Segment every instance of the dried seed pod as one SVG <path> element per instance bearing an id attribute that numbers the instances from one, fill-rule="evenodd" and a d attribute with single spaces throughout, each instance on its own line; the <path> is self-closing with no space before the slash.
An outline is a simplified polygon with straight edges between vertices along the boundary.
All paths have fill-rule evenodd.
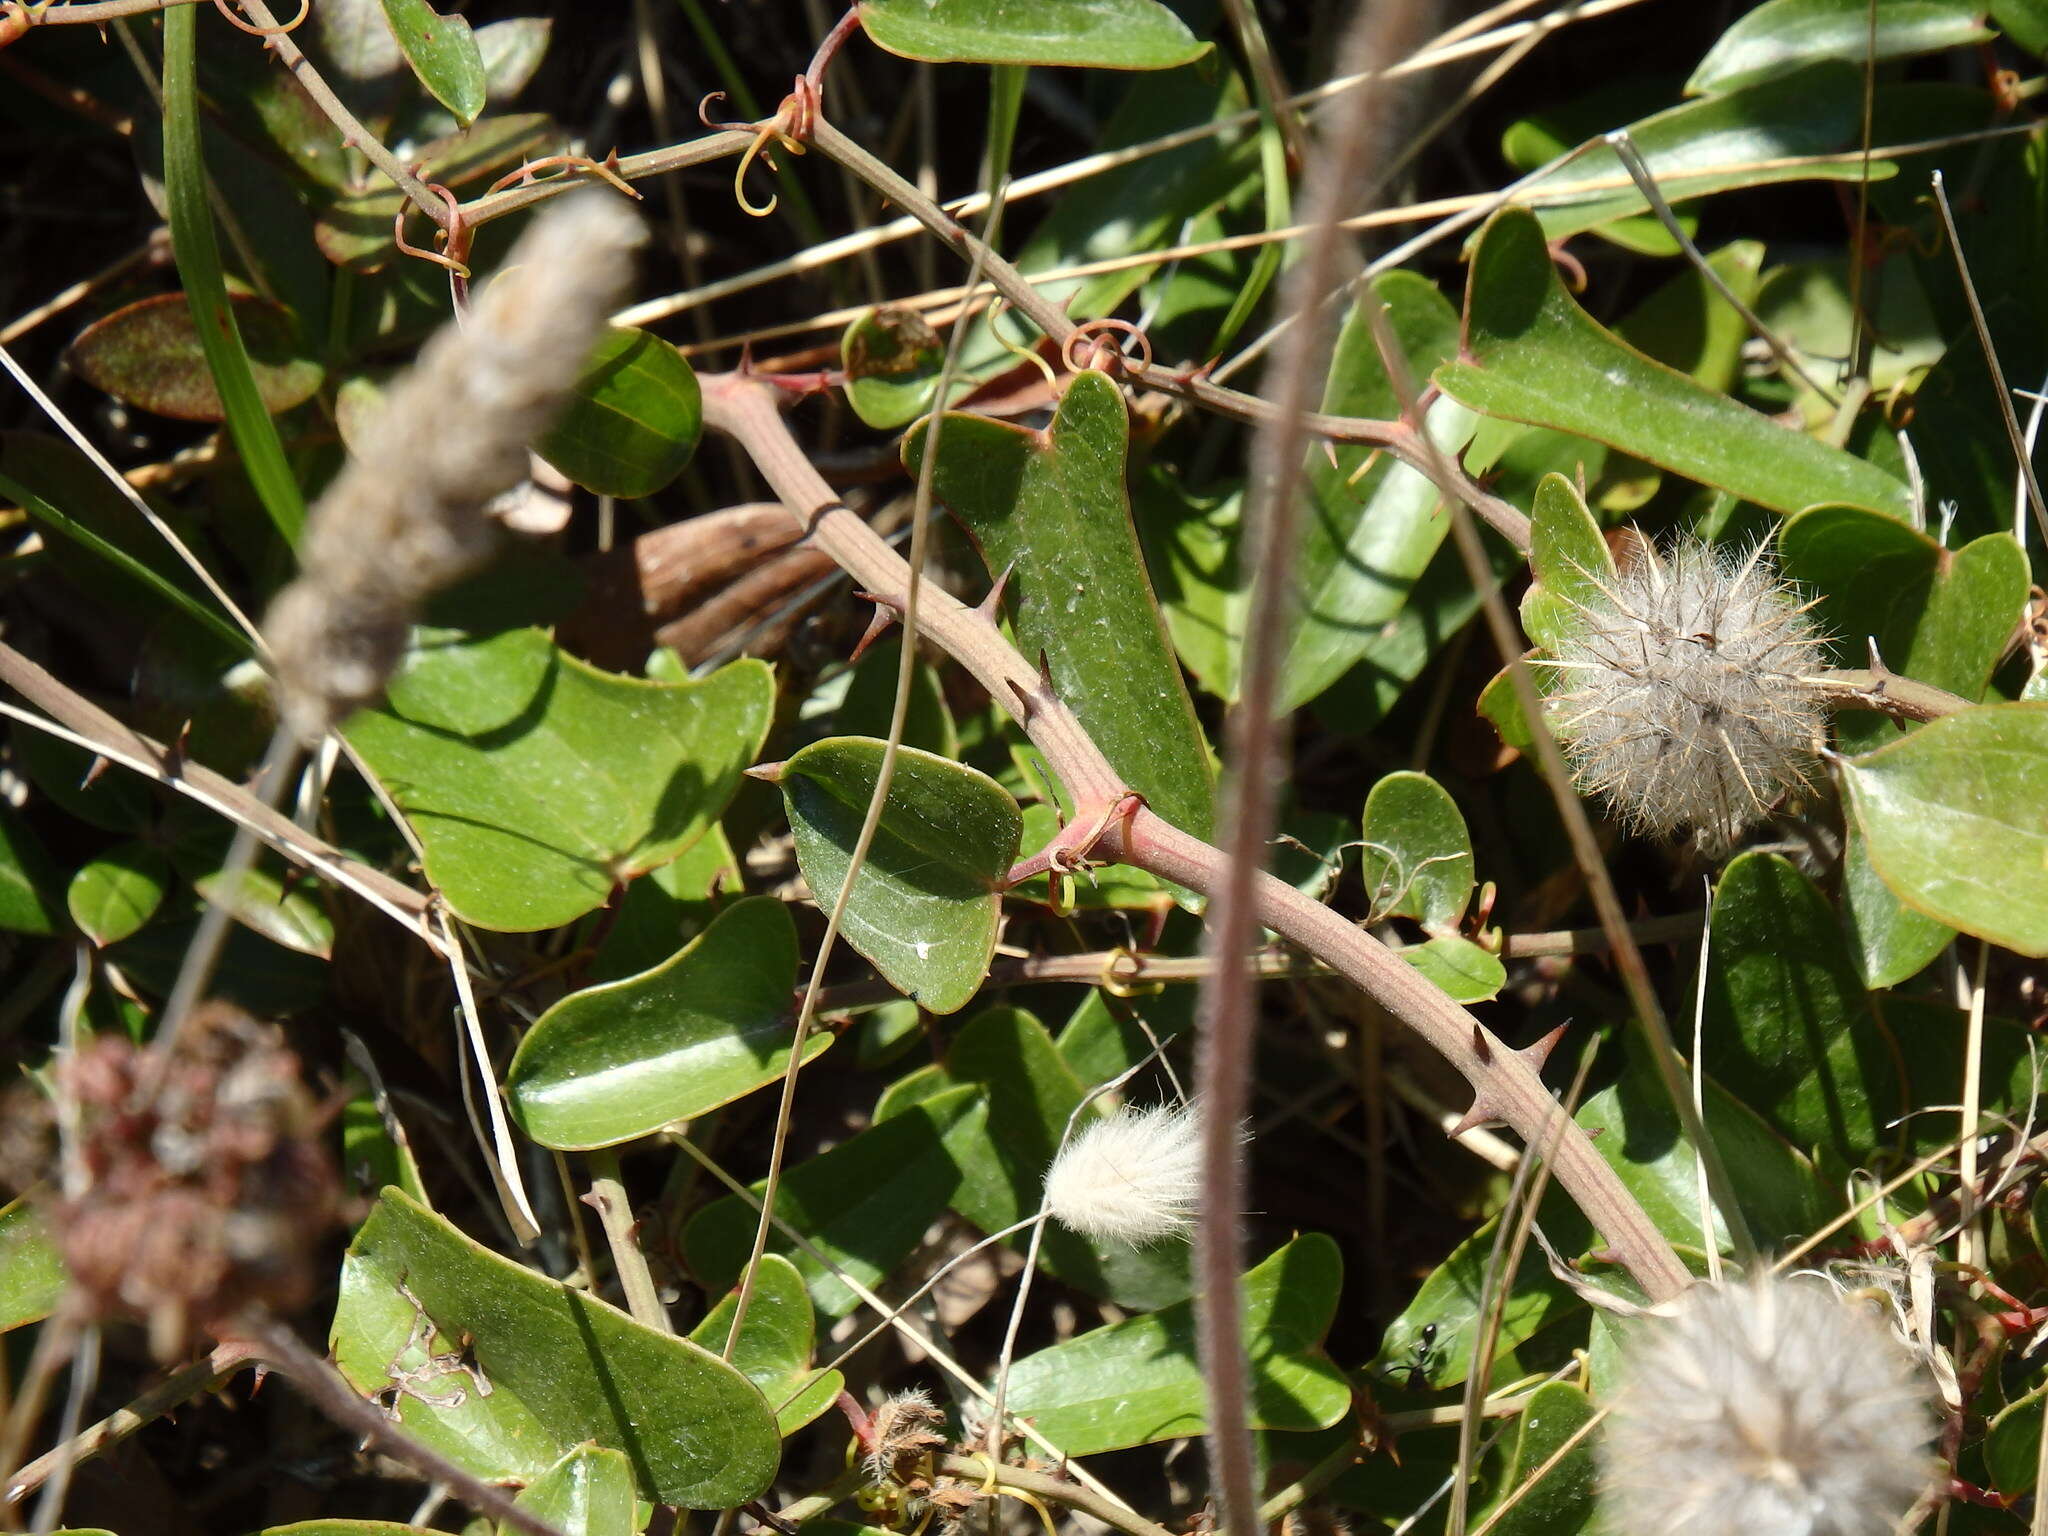
<path id="1" fill-rule="evenodd" d="M 1778 577 L 1760 546 L 1741 557 L 1688 538 L 1661 555 L 1644 540 L 1633 562 L 1613 577 L 1598 580 L 1598 596 L 1578 607 L 1575 625 L 1546 665 L 1558 675 L 1546 710 L 1583 791 L 1600 795 L 1627 825 L 1661 837 L 1690 831 L 1707 852 L 1723 853 L 1787 791 L 1807 785 L 1826 717 L 1821 698 L 1806 681 L 1826 641 L 1797 591 Z"/>

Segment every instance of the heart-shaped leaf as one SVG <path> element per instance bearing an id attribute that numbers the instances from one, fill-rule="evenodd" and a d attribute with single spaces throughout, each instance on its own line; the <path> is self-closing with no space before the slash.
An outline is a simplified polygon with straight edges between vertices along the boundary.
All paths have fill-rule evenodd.
<path id="1" fill-rule="evenodd" d="M 992 579 L 1007 573 L 1018 646 L 1026 656 L 1045 655 L 1057 695 L 1071 707 L 1127 782 L 1163 817 L 1199 837 L 1208 835 L 1213 785 L 1206 745 L 1139 552 L 1125 480 L 1129 422 L 1121 391 L 1101 372 L 1084 371 L 1073 378 L 1050 426 L 1042 433 L 959 412 L 945 417 L 933 491 L 960 517 L 976 541 Z M 926 433 L 914 429 L 904 440 L 904 462 L 914 473 L 921 463 Z"/>
<path id="2" fill-rule="evenodd" d="M 771 715 L 774 684 L 765 663 L 740 660 L 694 683 L 658 683 L 604 673 L 560 651 L 538 630 L 516 630 L 476 641 L 425 643 L 413 650 L 382 707 L 358 713 L 345 728 L 348 738 L 411 821 L 425 848 L 425 870 L 459 916 L 482 927 L 524 932 L 560 926 L 601 905 L 620 884 L 677 856 L 708 831 L 730 799 L 743 766 L 757 755 Z"/>
<path id="3" fill-rule="evenodd" d="M 667 486 L 691 459 L 702 429 L 701 395 L 693 370 L 674 345 L 648 332 L 613 327 L 600 339 L 559 419 L 535 445 L 536 451 L 571 480 L 597 493 L 625 499 L 649 496 Z"/>
<path id="4" fill-rule="evenodd" d="M 1882 470 L 1764 416 L 1635 351 L 1590 318 L 1568 294 L 1551 261 L 1543 228 L 1527 210 L 1508 208 L 1487 223 L 1471 262 L 1462 357 L 1438 370 L 1437 381 L 1447 394 L 1486 414 L 1563 430 L 1610 446 L 1743 499 L 1789 513 L 1820 503 L 1840 502 L 1903 518 L 1909 506 L 1906 486 Z"/>
<path id="5" fill-rule="evenodd" d="M 788 1259 L 773 1252 L 764 1254 L 758 1267 L 744 1326 L 730 1362 L 758 1386 L 777 1415 L 780 1431 L 786 1438 L 832 1406 L 845 1380 L 837 1369 L 814 1373 L 810 1369 L 816 1337 L 812 1304 L 802 1276 Z M 737 1307 L 736 1291 L 722 1298 L 688 1336 L 707 1350 L 723 1355 Z"/>
<path id="6" fill-rule="evenodd" d="M 67 905 L 76 927 L 97 945 L 113 944 L 139 930 L 159 908 L 171 878 L 171 870 L 163 855 L 144 843 L 132 842 L 113 846 L 83 866 L 73 878 L 66 892 Z"/>
<path id="7" fill-rule="evenodd" d="M 1102 1327 L 1019 1361 L 1011 1375 L 1009 1401 L 1012 1409 L 1070 1454 L 1087 1454 L 1204 1433 L 1206 1382 L 1196 1356 L 1192 1302 Z M 1249 1418 L 1254 1428 L 1302 1431 L 1327 1427 L 1351 1405 L 1351 1382 L 1319 1348 L 1336 1312 L 1343 1265 L 1334 1241 L 1312 1232 L 1293 1240 L 1245 1275 L 1243 1285 L 1244 1330 L 1251 1371 Z"/>
<path id="8" fill-rule="evenodd" d="M 1931 918 L 2028 956 L 2048 957 L 2048 703 L 1985 705 L 1936 720 L 1892 744 L 1841 763 L 1852 814 L 1877 871 L 1900 901 Z"/>
<path id="9" fill-rule="evenodd" d="M 1362 818 L 1363 872 L 1374 918 L 1402 915 L 1432 927 L 1454 926 L 1464 911 L 1475 883 L 1473 852 L 1464 819 L 1448 792 L 1425 774 L 1399 771 L 1379 779 L 1367 797 Z"/>
<path id="10" fill-rule="evenodd" d="M 524 1131 L 545 1146 L 575 1151 L 619 1144 L 732 1101 L 785 1074 L 794 1027 L 793 992 L 798 955 L 794 925 L 781 902 L 762 896 L 729 906 L 697 939 L 650 972 L 573 993 L 548 1009 L 523 1039 L 505 1077 L 512 1113 Z M 821 1030 L 806 1042 L 807 1062 L 829 1046 L 834 1036 Z"/>
<path id="11" fill-rule="evenodd" d="M 1025 6 L 1006 0 L 860 0 L 861 24 L 876 45 L 905 57 L 927 61 L 1057 65 L 1142 70 L 1165 69 L 1188 62 L 1207 50 L 1168 7 L 1157 0 L 1036 0 Z"/>
<path id="12" fill-rule="evenodd" d="M 980 771 L 913 748 L 901 748 L 877 832 L 847 901 L 842 930 L 847 940 L 901 991 L 935 1013 L 951 1013 L 971 999 L 986 975 L 1000 915 L 1000 885 L 1018 851 L 1022 822 L 1018 805 L 1000 785 Z M 813 743 L 779 766 L 776 777 L 788 808 L 800 867 L 817 900 L 828 906 L 838 898 L 876 784 L 885 743 L 869 738 L 839 737 Z"/>
<path id="13" fill-rule="evenodd" d="M 770 1408 L 752 1382 L 700 1346 L 649 1328 L 590 1294 L 561 1284 L 485 1249 L 396 1189 L 386 1189 L 344 1260 L 331 1344 L 336 1363 L 361 1393 L 393 1393 L 391 1412 L 404 1431 L 484 1478 L 531 1481 L 579 1444 L 591 1442 L 625 1453 L 642 1497 L 698 1510 L 741 1504 L 765 1492 L 779 1462 L 780 1440 Z"/>

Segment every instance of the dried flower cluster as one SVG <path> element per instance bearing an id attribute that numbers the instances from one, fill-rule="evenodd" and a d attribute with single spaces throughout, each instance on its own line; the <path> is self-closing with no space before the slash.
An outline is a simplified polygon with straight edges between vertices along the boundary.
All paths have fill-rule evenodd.
<path id="1" fill-rule="evenodd" d="M 1596 600 L 1579 607 L 1574 631 L 1548 663 L 1561 678 L 1548 703 L 1551 721 L 1584 790 L 1601 795 L 1624 822 L 1661 837 L 1690 830 L 1708 852 L 1724 852 L 1741 832 L 1763 818 L 1781 793 L 1807 784 L 1825 714 L 1816 692 L 1804 681 L 1826 641 L 1796 591 L 1779 578 L 1759 547 L 1740 557 L 1688 538 L 1662 554 L 1639 540 L 1635 560 L 1613 577 L 1601 579 Z"/>
<path id="2" fill-rule="evenodd" d="M 424 599 L 477 568 L 494 549 L 497 530 L 487 505 L 526 479 L 529 443 L 554 423 L 631 276 L 633 253 L 645 238 L 641 222 L 618 198 L 594 191 L 565 197 L 536 220 L 461 324 L 446 327 L 427 344 L 414 368 L 393 386 L 365 442 L 311 513 L 301 554 L 303 575 L 279 595 L 265 623 L 266 639 L 274 652 L 286 719 L 303 737 L 316 737 L 354 709 L 378 698 L 402 656 L 410 625 Z"/>
<path id="3" fill-rule="evenodd" d="M 1086 1237 L 1136 1246 L 1188 1234 L 1198 1205 L 1200 1157 L 1200 1116 L 1195 1106 L 1138 1108 L 1123 1107 L 1092 1122 L 1061 1149 L 1045 1179 L 1045 1206 L 1051 1217 Z"/>
<path id="4" fill-rule="evenodd" d="M 77 1299 L 91 1317 L 134 1317 L 147 1323 L 156 1356 L 169 1360 L 187 1351 L 194 1327 L 217 1331 L 254 1306 L 286 1311 L 304 1304 L 322 1283 L 327 1259 L 319 1244 L 340 1216 L 341 1182 L 324 1138 L 325 1118 L 300 1078 L 300 1064 L 276 1029 L 216 1001 L 195 1010 L 150 1097 L 138 1097 L 148 1052 L 120 1035 L 100 1035 L 59 1068 L 57 1087 L 77 1105 L 76 1154 L 83 1185 L 55 1206 L 52 1222 Z"/>
<path id="5" fill-rule="evenodd" d="M 1603 1514 L 1607 1528 L 1621 1536 L 1877 1536 L 1890 1530 L 1931 1483 L 1929 1379 L 1871 1310 L 1806 1277 L 1696 1287 L 1681 1300 L 1675 1317 L 1644 1322 L 1624 1349 L 1624 1373 L 1605 1436 Z"/>

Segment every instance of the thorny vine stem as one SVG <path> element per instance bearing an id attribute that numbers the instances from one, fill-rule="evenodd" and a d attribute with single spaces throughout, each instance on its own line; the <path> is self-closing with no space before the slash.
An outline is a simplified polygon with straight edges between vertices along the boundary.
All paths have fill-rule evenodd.
<path id="1" fill-rule="evenodd" d="M 1378 940 L 1296 888 L 1263 872 L 1253 882 L 1256 919 L 1357 985 L 1443 1055 L 1475 1087 L 1474 1116 L 1506 1122 L 1530 1145 L 1541 1145 L 1561 1112 L 1530 1060 L 1510 1049 Z M 738 441 L 810 537 L 865 589 L 881 595 L 902 594 L 909 580 L 905 562 L 843 504 L 799 448 L 780 416 L 777 389 L 767 382 L 730 374 L 702 376 L 705 423 Z M 1099 808 L 1124 796 L 1127 787 L 1079 722 L 989 620 L 936 587 L 926 591 L 918 629 L 965 668 L 1022 727 L 1066 785 L 1078 808 Z M 1656 1301 L 1676 1295 L 1691 1279 L 1673 1249 L 1583 1133 L 1567 1124 L 1557 1136 L 1554 1175 L 1604 1237 L 1608 1248 Z M 1096 851 L 1208 895 L 1221 886 L 1224 855 L 1142 807 L 1130 819 L 1111 819 Z"/>
<path id="2" fill-rule="evenodd" d="M 1003 1463 L 993 1464 L 985 1456 L 949 1454 L 934 1457 L 934 1470 L 943 1475 L 978 1484 L 992 1480 L 996 1487 L 1015 1489 L 1080 1512 L 1128 1536 L 1170 1536 L 1166 1529 L 1066 1478 Z"/>

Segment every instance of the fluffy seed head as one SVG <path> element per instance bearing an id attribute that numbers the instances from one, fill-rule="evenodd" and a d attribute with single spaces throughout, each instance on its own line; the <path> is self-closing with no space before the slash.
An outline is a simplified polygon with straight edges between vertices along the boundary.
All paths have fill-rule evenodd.
<path id="1" fill-rule="evenodd" d="M 1724 852 L 1742 831 L 1763 818 L 1778 795 L 1807 783 L 1825 716 L 1819 697 L 1802 679 L 1816 664 L 1825 639 L 1795 589 L 1781 580 L 1758 548 L 1740 556 L 1688 538 L 1662 554 L 1639 540 L 1635 560 L 1615 576 L 1599 578 L 1597 595 L 1578 609 L 1574 630 L 1547 664 L 1557 674 L 1546 709 L 1583 790 L 1601 795 L 1630 826 L 1663 837 L 1689 829 L 1708 852 Z"/>
<path id="2" fill-rule="evenodd" d="M 1933 1479 L 1928 1378 L 1871 1310 L 1808 1277 L 1769 1278 L 1694 1288 L 1681 1300 L 1675 1317 L 1643 1321 L 1624 1347 L 1623 1376 L 1603 1443 L 1603 1514 L 1615 1536 L 1883 1536 Z"/>
<path id="3" fill-rule="evenodd" d="M 1123 1107 L 1094 1121 L 1070 1140 L 1053 1161 L 1045 1180 L 1045 1208 L 1063 1225 L 1087 1237 L 1138 1246 L 1189 1233 L 1199 1198 L 1200 1118 L 1196 1106 L 1161 1106 L 1146 1108 Z"/>

